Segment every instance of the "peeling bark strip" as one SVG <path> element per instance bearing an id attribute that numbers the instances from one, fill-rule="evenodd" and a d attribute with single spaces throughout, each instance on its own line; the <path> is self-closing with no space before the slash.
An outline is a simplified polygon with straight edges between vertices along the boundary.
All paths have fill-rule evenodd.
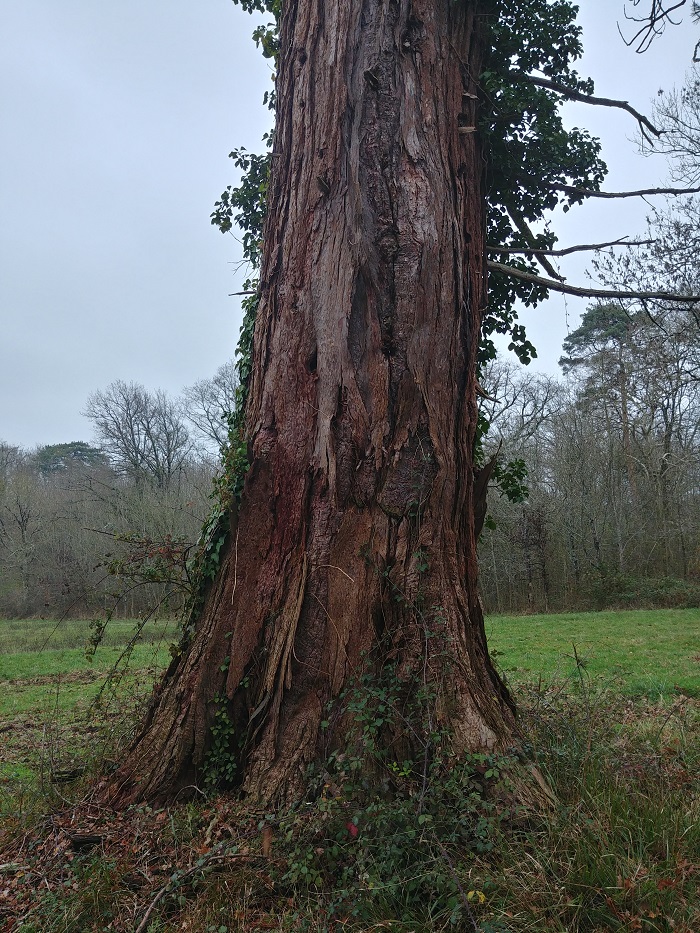
<path id="1" fill-rule="evenodd" d="M 476 3 L 441 0 L 286 0 L 278 81 L 278 115 L 248 414 L 252 459 L 236 528 L 237 554 L 229 547 L 188 654 L 175 663 L 114 787 L 116 801 L 167 797 L 201 777 L 216 694 L 225 694 L 242 747 L 242 789 L 270 805 L 301 794 L 306 766 L 318 755 L 324 706 L 348 684 L 372 648 L 385 643 L 407 684 L 417 685 L 425 664 L 441 691 L 439 714 L 460 749 L 496 748 L 509 741 L 513 723 L 506 693 L 488 658 L 476 586 L 477 571 L 472 492 L 472 444 L 476 421 L 475 360 L 485 289 L 483 162 L 478 133 L 460 133 L 460 127 L 475 125 L 484 40 Z M 441 636 L 430 639 L 432 656 L 424 663 L 425 625 Z"/>

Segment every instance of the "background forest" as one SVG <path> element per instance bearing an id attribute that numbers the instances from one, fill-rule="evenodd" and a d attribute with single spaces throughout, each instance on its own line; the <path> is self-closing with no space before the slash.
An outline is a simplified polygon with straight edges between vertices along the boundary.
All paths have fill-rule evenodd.
<path id="1" fill-rule="evenodd" d="M 212 482 L 227 433 L 226 416 L 233 406 L 236 378 L 232 363 L 221 368 L 214 377 L 185 389 L 177 399 L 133 383 L 116 382 L 89 396 L 84 413 L 93 425 L 96 445 L 79 442 L 42 446 L 30 451 L 0 443 L 0 614 L 10 617 L 88 615 L 100 610 L 131 616 L 147 611 L 173 616 L 187 591 L 186 563 L 190 546 L 196 542 L 210 508 Z"/>

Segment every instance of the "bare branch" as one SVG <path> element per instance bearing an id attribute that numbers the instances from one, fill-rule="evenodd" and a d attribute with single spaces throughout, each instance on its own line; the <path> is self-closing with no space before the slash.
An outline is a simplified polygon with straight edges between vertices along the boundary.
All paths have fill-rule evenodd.
<path id="1" fill-rule="evenodd" d="M 652 188 L 620 192 L 599 191 L 556 183 L 551 183 L 546 186 L 553 190 L 561 191 L 568 194 L 577 195 L 588 198 L 600 198 L 607 199 L 637 197 L 643 197 L 651 195 L 666 195 L 679 196 L 700 193 L 700 187 L 682 188 Z"/>
<path id="2" fill-rule="evenodd" d="M 486 249 L 490 252 L 495 252 L 503 254 L 517 254 L 563 256 L 582 251 L 595 251 L 615 246 L 623 246 L 630 247 L 650 245 L 657 241 L 653 239 L 639 240 L 628 240 L 625 236 L 623 238 L 603 243 L 591 244 L 583 244 L 557 250 L 530 249 L 518 248 L 506 248 L 493 245 L 487 245 Z"/>
<path id="3" fill-rule="evenodd" d="M 625 9 L 625 18 L 629 21 L 643 24 L 629 40 L 625 39 L 618 23 L 618 30 L 622 39 L 628 47 L 638 43 L 635 52 L 644 53 L 650 46 L 656 36 L 661 35 L 665 28 L 667 21 L 676 26 L 681 22 L 671 19 L 671 14 L 685 5 L 688 0 L 680 0 L 666 9 L 663 0 L 651 0 L 651 6 L 649 12 L 644 16 L 639 17 L 628 14 Z M 629 0 L 636 8 L 641 0 Z"/>
<path id="4" fill-rule="evenodd" d="M 664 292 L 622 291 L 584 288 L 576 286 L 570 286 L 554 280 L 546 279 L 510 266 L 492 261 L 487 261 L 487 268 L 491 271 L 530 282 L 536 285 L 543 286 L 551 290 L 580 297 L 626 299 L 643 299 L 668 301 L 682 303 L 693 303 L 700 302 L 700 295 L 694 296 L 686 296 Z"/>
<path id="5" fill-rule="evenodd" d="M 572 100 L 594 105 L 621 109 L 632 115 L 638 122 L 643 133 L 645 128 L 657 138 L 661 136 L 663 131 L 656 128 L 646 117 L 631 106 L 628 102 L 582 94 L 556 82 L 535 76 L 528 76 L 529 80 L 538 86 L 550 89 Z"/>

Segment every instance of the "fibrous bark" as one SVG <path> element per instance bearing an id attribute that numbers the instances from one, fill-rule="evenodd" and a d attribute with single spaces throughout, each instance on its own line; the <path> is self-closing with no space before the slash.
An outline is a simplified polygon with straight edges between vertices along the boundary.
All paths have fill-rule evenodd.
<path id="1" fill-rule="evenodd" d="M 243 792 L 272 805 L 301 794 L 307 765 L 319 756 L 323 712 L 363 666 L 388 657 L 407 688 L 427 674 L 438 687 L 436 714 L 458 750 L 502 748 L 513 732 L 508 696 L 489 662 L 478 595 L 474 522 L 472 447 L 476 421 L 475 364 L 481 314 L 486 302 L 484 163 L 477 124 L 480 69 L 485 42 L 476 3 L 442 0 L 286 0 L 283 18 L 278 79 L 278 110 L 247 420 L 251 464 L 217 577 L 188 651 L 172 664 L 140 734 L 112 785 L 112 800 L 165 799 L 201 779 L 217 697 L 223 697 L 235 731 Z"/>

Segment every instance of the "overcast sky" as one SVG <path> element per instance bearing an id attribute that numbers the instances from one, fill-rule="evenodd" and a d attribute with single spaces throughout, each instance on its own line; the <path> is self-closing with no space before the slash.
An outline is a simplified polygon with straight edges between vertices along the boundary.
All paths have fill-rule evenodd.
<path id="1" fill-rule="evenodd" d="M 215 199 L 236 177 L 227 152 L 241 145 L 256 151 L 271 119 L 260 103 L 271 73 L 249 38 L 254 22 L 229 0 L 0 0 L 0 159 L 0 440 L 26 447 L 91 438 L 90 424 L 80 414 L 89 393 L 119 378 L 174 392 L 211 374 L 234 353 L 240 319 L 239 299 L 227 297 L 242 284 L 235 271 L 240 252 L 233 236 L 222 236 L 208 221 Z M 586 56 L 579 70 L 595 79 L 597 94 L 624 98 L 645 111 L 657 91 L 681 83 L 698 36 L 689 22 L 669 31 L 642 57 L 625 48 L 615 26 L 622 13 L 623 0 L 582 0 Z M 666 175 L 663 161 L 639 157 L 633 142 L 635 123 L 623 113 L 580 105 L 568 107 L 569 120 L 601 136 L 610 171 L 608 189 L 658 185 Z M 647 205 L 600 201 L 571 212 L 554 223 L 564 246 L 642 231 Z M 540 351 L 540 366 L 554 370 L 568 326 L 575 326 L 585 302 L 556 296 L 525 320 Z M 570 259 L 560 267 L 571 283 L 583 280 L 584 264 Z"/>

